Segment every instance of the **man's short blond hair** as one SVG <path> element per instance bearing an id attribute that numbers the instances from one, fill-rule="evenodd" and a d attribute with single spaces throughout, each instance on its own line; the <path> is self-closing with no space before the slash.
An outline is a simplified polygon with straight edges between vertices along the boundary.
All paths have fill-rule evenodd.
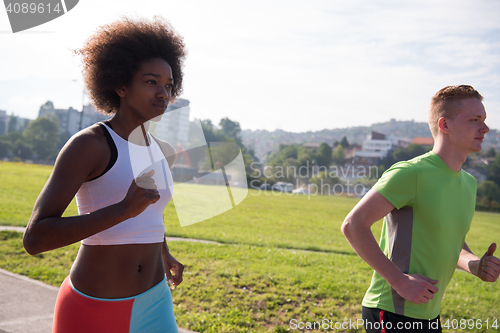
<path id="1" fill-rule="evenodd" d="M 460 85 L 456 86 L 447 86 L 438 91 L 433 97 L 431 101 L 428 119 L 430 130 L 435 140 L 439 132 L 438 121 L 441 117 L 452 119 L 461 111 L 462 107 L 461 101 L 465 99 L 475 98 L 481 101 L 483 100 L 483 96 L 471 86 L 467 85 Z"/>

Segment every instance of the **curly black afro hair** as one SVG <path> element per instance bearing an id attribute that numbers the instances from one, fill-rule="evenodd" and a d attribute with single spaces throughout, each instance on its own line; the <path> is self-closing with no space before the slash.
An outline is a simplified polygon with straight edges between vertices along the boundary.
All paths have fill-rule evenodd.
<path id="1" fill-rule="evenodd" d="M 115 90 L 131 84 L 133 75 L 137 72 L 144 61 L 156 58 L 160 58 L 166 61 L 171 67 L 174 81 L 172 92 L 173 99 L 182 93 L 182 66 L 186 53 L 183 39 L 163 17 L 155 16 L 152 21 L 144 19 L 134 20 L 129 18 L 125 18 L 103 26 L 99 28 L 96 33 L 89 37 L 82 48 L 74 51 L 75 54 L 82 56 L 84 81 L 89 95 L 99 112 L 109 114 L 117 112 L 120 105 L 120 99 Z"/>

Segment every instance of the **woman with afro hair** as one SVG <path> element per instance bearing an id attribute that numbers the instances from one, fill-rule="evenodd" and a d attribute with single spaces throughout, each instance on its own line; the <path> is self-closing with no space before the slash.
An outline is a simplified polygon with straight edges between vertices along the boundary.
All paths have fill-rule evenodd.
<path id="1" fill-rule="evenodd" d="M 82 57 L 84 78 L 87 91 L 99 112 L 112 115 L 110 120 L 90 126 L 74 135 L 60 151 L 51 175 L 36 202 L 23 238 L 24 248 L 33 255 L 81 241 L 80 249 L 69 274 L 61 286 L 56 303 L 53 332 L 178 332 L 173 311 L 172 298 L 168 284 L 177 285 L 182 281 L 183 266 L 170 253 L 164 236 L 163 211 L 172 195 L 173 185 L 170 168 L 175 159 L 175 151 L 171 145 L 155 138 L 147 132 L 149 121 L 160 119 L 169 104 L 182 90 L 182 65 L 185 55 L 183 40 L 165 19 L 156 17 L 152 20 L 134 20 L 125 18 L 99 28 L 76 53 Z M 63 213 L 76 194 L 79 216 L 62 217 Z"/>

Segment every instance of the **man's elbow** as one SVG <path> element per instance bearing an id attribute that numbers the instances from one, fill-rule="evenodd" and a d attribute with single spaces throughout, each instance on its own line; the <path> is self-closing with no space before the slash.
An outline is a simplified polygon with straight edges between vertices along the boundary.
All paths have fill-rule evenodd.
<path id="1" fill-rule="evenodd" d="M 349 215 L 344 221 L 341 227 L 341 231 L 346 238 L 348 239 L 351 237 L 352 233 L 352 225 L 351 220 Z"/>

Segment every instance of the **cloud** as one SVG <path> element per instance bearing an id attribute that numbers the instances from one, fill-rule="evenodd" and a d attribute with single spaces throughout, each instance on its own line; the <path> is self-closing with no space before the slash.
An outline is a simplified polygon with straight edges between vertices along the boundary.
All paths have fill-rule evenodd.
<path id="1" fill-rule="evenodd" d="M 500 57 L 500 3 L 490 0 L 474 1 L 398 1 L 394 0 L 364 1 L 280 1 L 257 0 L 250 2 L 219 1 L 161 2 L 161 11 L 138 7 L 136 2 L 125 0 L 117 7 L 107 2 L 107 13 L 95 10 L 102 2 L 87 0 L 66 15 L 81 27 L 72 39 L 65 30 L 70 19 L 62 20 L 55 35 L 31 40 L 31 48 L 27 48 L 28 35 L 14 45 L 20 49 L 0 45 L 0 51 L 12 50 L 1 55 L 10 65 L 0 63 L 0 70 L 11 79 L 20 74 L 67 79 L 79 74 L 78 60 L 66 53 L 68 48 L 79 47 L 83 41 L 97 26 L 114 20 L 121 14 L 135 13 L 140 16 L 162 15 L 168 18 L 184 37 L 189 52 L 185 67 L 184 98 L 190 99 L 193 117 L 212 120 L 216 123 L 224 116 L 239 122 L 243 128 L 271 130 L 277 128 L 294 131 L 320 130 L 326 128 L 364 125 L 393 118 L 403 120 L 424 119 L 430 97 L 445 85 L 467 83 L 473 85 L 483 93 L 491 105 L 499 105 Z M 500 128 L 500 120 L 494 121 L 493 127 Z"/>

